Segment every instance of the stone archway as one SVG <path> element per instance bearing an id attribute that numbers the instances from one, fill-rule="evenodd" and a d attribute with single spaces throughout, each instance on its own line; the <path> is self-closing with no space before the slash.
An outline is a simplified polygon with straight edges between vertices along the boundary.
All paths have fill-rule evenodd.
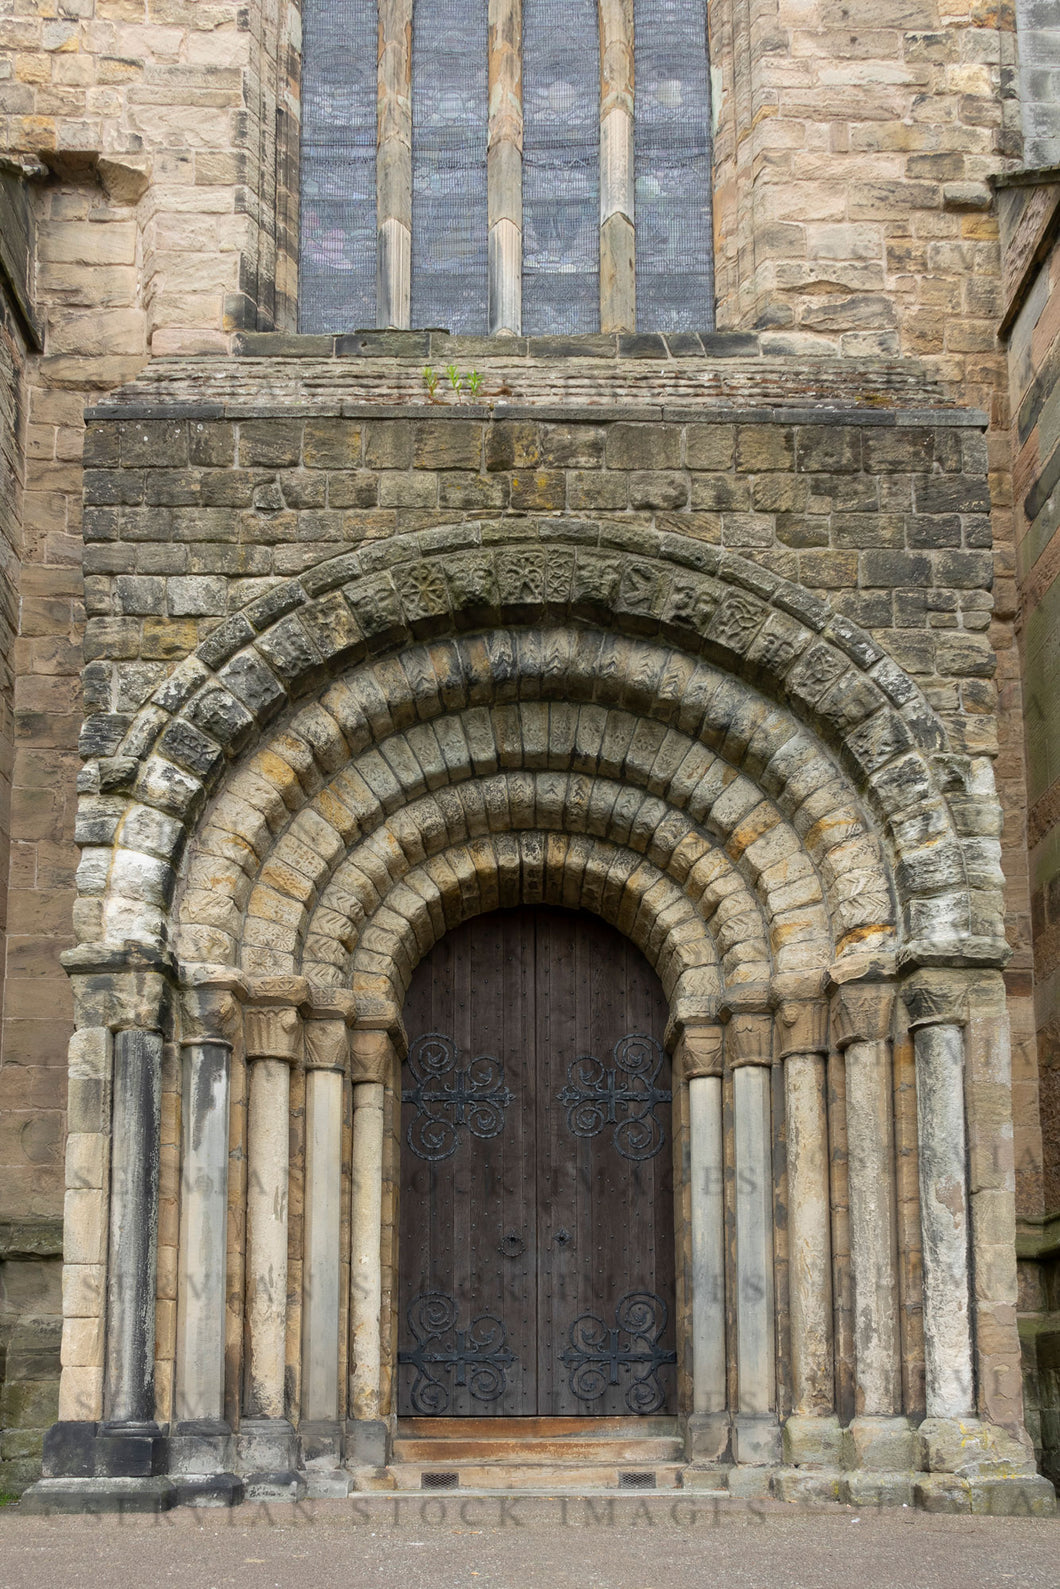
<path id="1" fill-rule="evenodd" d="M 114 1074 L 113 1197 L 93 1204 L 101 1233 L 111 1229 L 108 1359 L 70 1365 L 62 1394 L 70 1419 L 214 1421 L 219 1431 L 170 1435 L 171 1470 L 284 1474 L 297 1491 L 299 1465 L 384 1462 L 391 1416 L 393 1212 L 387 1202 L 401 1005 L 414 967 L 448 929 L 483 911 L 537 900 L 592 910 L 627 934 L 656 969 L 666 992 L 687 1156 L 689 1358 L 682 1391 L 692 1460 L 773 1469 L 786 1421 L 794 1495 L 823 1452 L 860 1470 L 915 1468 L 923 1457 L 908 1417 L 963 1418 L 1006 1402 L 973 1373 L 968 1250 L 969 1188 L 959 1076 L 997 1070 L 998 849 L 966 796 L 983 772 L 947 749 L 943 728 L 913 686 L 863 633 L 802 591 L 729 555 L 664 535 L 632 557 L 596 525 L 512 552 L 487 545 L 486 527 L 462 526 L 384 542 L 317 568 L 237 613 L 177 668 L 99 767 L 83 813 L 82 948 L 69 957 L 81 1011 L 76 1050 Z M 170 1148 L 152 1175 L 157 1110 L 178 1114 L 173 1067 L 162 1073 L 169 987 L 178 990 L 184 1102 L 183 1163 Z M 894 1076 L 910 1025 L 894 997 L 899 978 L 916 1033 L 919 1114 L 896 1097 Z M 923 1244 L 927 1403 L 921 1401 L 917 1266 Z M 181 1211 L 155 1256 L 153 1195 Z M 920 1197 L 893 1140 L 919 1138 Z M 830 1167 L 826 1145 L 840 1127 L 849 1141 L 848 1170 Z M 225 1248 L 228 1268 L 200 1283 L 199 1254 Z M 978 1297 L 979 1333 L 1007 1304 Z M 150 1191 L 130 1228 L 138 1176 Z M 1005 1351 L 979 1347 L 997 1370 Z"/>

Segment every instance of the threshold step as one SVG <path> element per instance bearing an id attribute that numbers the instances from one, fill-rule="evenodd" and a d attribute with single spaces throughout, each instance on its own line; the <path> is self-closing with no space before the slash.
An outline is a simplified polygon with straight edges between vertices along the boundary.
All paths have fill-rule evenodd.
<path id="1" fill-rule="evenodd" d="M 508 1492 L 526 1490 L 543 1492 L 564 1491 L 575 1493 L 586 1489 L 622 1492 L 646 1492 L 680 1489 L 682 1482 L 683 1462 L 624 1467 L 576 1462 L 567 1463 L 531 1463 L 458 1464 L 447 1468 L 435 1463 L 430 1465 L 394 1462 L 389 1470 L 397 1490 L 430 1492 L 450 1490 L 478 1489 Z"/>

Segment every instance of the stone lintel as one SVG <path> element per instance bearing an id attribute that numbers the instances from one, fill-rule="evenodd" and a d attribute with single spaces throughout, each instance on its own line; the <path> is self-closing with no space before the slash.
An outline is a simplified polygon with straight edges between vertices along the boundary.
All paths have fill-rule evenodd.
<path id="1" fill-rule="evenodd" d="M 912 1030 L 933 1025 L 964 1025 L 968 1017 L 969 985 L 976 978 L 976 974 L 960 970 L 919 969 L 901 981 L 901 996 L 909 1014 L 909 1023 Z"/>
<path id="2" fill-rule="evenodd" d="M 245 1043 L 247 1059 L 278 1059 L 294 1064 L 302 1058 L 300 1008 L 306 1003 L 307 985 L 304 978 L 291 976 L 256 979 L 248 983 L 244 1020 Z"/>
<path id="3" fill-rule="evenodd" d="M 685 1027 L 675 1052 L 675 1072 L 686 1081 L 702 1077 L 723 1076 L 724 1028 L 716 1024 L 689 1024 Z"/>

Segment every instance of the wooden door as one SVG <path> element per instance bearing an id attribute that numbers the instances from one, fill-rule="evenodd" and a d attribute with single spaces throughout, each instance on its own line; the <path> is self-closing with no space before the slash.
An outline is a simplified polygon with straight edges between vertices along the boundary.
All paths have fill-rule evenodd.
<path id="1" fill-rule="evenodd" d="M 592 916 L 544 907 L 526 907 L 475 918 L 443 939 L 415 972 L 404 1013 L 411 1046 L 403 1075 L 401 1177 L 398 1410 L 401 1416 L 624 1416 L 675 1410 L 674 1257 L 670 1068 L 662 1043 L 667 1007 L 655 973 L 627 939 Z"/>

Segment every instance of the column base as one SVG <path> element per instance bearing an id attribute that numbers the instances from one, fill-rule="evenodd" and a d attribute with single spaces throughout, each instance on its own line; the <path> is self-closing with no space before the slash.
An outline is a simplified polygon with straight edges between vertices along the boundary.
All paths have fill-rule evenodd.
<path id="1" fill-rule="evenodd" d="M 239 1470 L 243 1480 L 246 1498 L 260 1500 L 300 1500 L 306 1493 L 305 1475 L 298 1472 L 299 1442 L 292 1425 L 285 1419 L 254 1419 L 243 1421 L 235 1438 Z"/>
<path id="2" fill-rule="evenodd" d="M 946 1473 L 964 1477 L 1033 1475 L 1037 1471 L 1031 1450 L 1007 1431 L 970 1416 L 965 1418 L 927 1418 L 920 1424 L 919 1433 L 925 1449 L 925 1467 L 932 1473 Z"/>
<path id="3" fill-rule="evenodd" d="M 171 1476 L 182 1475 L 206 1475 L 230 1472 L 236 1467 L 236 1442 L 230 1426 L 222 1420 L 194 1420 L 177 1423 L 172 1426 L 168 1442 L 169 1452 L 168 1470 Z"/>
<path id="4" fill-rule="evenodd" d="M 90 1478 L 145 1479 L 164 1475 L 167 1463 L 167 1438 L 160 1426 L 153 1422 L 96 1422 L 62 1421 L 52 1426 L 44 1436 L 42 1470 L 45 1479 L 86 1479 Z"/>
<path id="5" fill-rule="evenodd" d="M 778 1465 L 782 1458 L 782 1436 L 779 1422 L 771 1415 L 759 1415 L 737 1414 L 733 1421 L 733 1454 L 735 1462 L 741 1467 L 769 1467 Z"/>
<path id="6" fill-rule="evenodd" d="M 731 1420 L 727 1411 L 718 1413 L 689 1415 L 685 1424 L 685 1444 L 687 1461 L 698 1466 L 709 1465 L 728 1466 L 730 1462 Z"/>
<path id="7" fill-rule="evenodd" d="M 390 1459 L 391 1444 L 389 1423 L 381 1419 L 350 1419 L 345 1424 L 345 1463 L 347 1467 L 381 1469 L 386 1467 Z"/>
<path id="8" fill-rule="evenodd" d="M 892 1473 L 923 1470 L 922 1445 L 919 1436 L 904 1417 L 863 1416 L 854 1418 L 846 1432 L 846 1446 L 844 1466 L 849 1469 Z"/>
<path id="9" fill-rule="evenodd" d="M 832 1416 L 792 1415 L 786 1420 L 783 1430 L 784 1461 L 788 1466 L 809 1470 L 839 1469 L 842 1465 L 843 1433 L 838 1418 Z"/>
<path id="10" fill-rule="evenodd" d="M 177 1489 L 167 1477 L 138 1477 L 43 1478 L 24 1493 L 19 1504 L 19 1510 L 29 1515 L 47 1516 L 60 1514 L 129 1513 L 159 1513 L 170 1510 L 179 1500 Z"/>

